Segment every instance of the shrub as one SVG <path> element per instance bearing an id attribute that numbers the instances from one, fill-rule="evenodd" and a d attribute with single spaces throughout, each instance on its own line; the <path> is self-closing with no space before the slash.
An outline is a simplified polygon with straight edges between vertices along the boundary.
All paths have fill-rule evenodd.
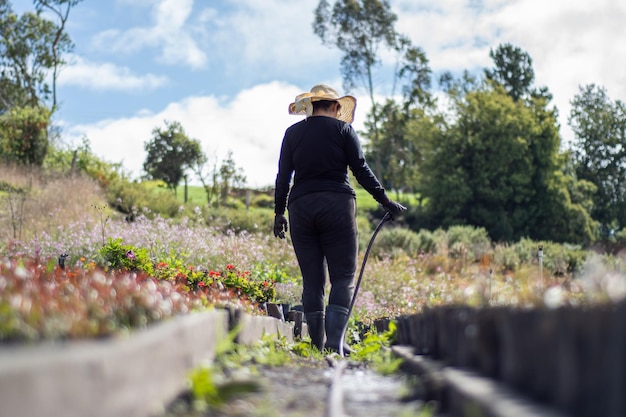
<path id="1" fill-rule="evenodd" d="M 175 195 L 167 190 L 156 189 L 149 183 L 145 184 L 143 183 L 131 182 L 121 179 L 113 180 L 109 186 L 106 194 L 109 205 L 120 212 L 125 214 L 129 220 L 132 220 L 140 213 L 150 217 L 158 214 L 164 217 L 171 218 L 175 217 L 179 213 L 180 205 Z"/>
<path id="2" fill-rule="evenodd" d="M 418 232 L 416 237 L 418 248 L 419 253 L 435 253 L 437 248 L 437 243 L 434 232 L 424 229 L 423 229 Z"/>
<path id="3" fill-rule="evenodd" d="M 253 209 L 248 210 L 242 209 L 236 209 L 221 208 L 217 209 L 208 209 L 206 215 L 206 223 L 207 225 L 218 229 L 225 233 L 231 231 L 237 233 L 245 232 L 254 233 L 270 233 L 273 227 L 274 217 L 273 211 L 266 209 Z"/>
<path id="4" fill-rule="evenodd" d="M 473 226 L 458 225 L 449 227 L 447 232 L 448 248 L 452 257 L 457 258 L 465 258 L 469 261 L 478 261 L 484 256 L 491 252 L 491 241 L 486 230 L 483 227 L 477 228 Z"/>
<path id="5" fill-rule="evenodd" d="M 511 271 L 516 271 L 520 265 L 520 257 L 514 246 L 506 244 L 501 245 L 496 245 L 494 252 L 494 263 L 499 266 L 502 272 Z"/>
<path id="6" fill-rule="evenodd" d="M 389 228 L 385 228 L 380 231 L 376 241 L 372 248 L 372 255 L 379 256 L 387 256 L 396 257 L 400 255 L 404 255 L 413 256 L 417 254 L 419 250 L 419 242 L 417 233 L 407 229 L 398 227 L 393 227 Z"/>
<path id="7" fill-rule="evenodd" d="M 546 241 L 537 242 L 524 238 L 519 241 L 515 246 L 515 251 L 519 254 L 520 262 L 537 264 L 539 247 L 543 248 L 543 266 L 554 273 L 559 274 L 578 272 L 582 269 L 588 255 L 588 253 L 576 245 L 563 244 Z"/>
<path id="8" fill-rule="evenodd" d="M 253 207 L 273 209 L 274 205 L 274 198 L 270 195 L 263 193 L 255 194 L 251 199 L 250 205 Z"/>

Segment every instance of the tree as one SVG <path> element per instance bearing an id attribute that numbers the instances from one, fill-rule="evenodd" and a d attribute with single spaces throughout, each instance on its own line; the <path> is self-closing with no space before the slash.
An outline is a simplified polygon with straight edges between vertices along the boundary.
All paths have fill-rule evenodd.
<path id="1" fill-rule="evenodd" d="M 399 104 L 393 100 L 388 100 L 385 104 L 377 109 L 382 134 L 376 139 L 370 135 L 373 130 L 370 126 L 373 122 L 371 113 L 366 122 L 368 129 L 364 136 L 368 141 L 366 156 L 368 160 L 373 160 L 378 155 L 384 155 L 379 161 L 382 174 L 379 177 L 384 187 L 398 191 L 414 192 L 419 181 L 418 167 L 421 162 L 421 144 L 424 139 L 424 135 L 429 135 L 436 118 L 428 114 L 421 108 L 406 110 L 405 104 Z"/>
<path id="2" fill-rule="evenodd" d="M 71 8 L 81 0 L 34 1 L 37 13 L 27 12 L 18 17 L 13 11 L 8 0 L 0 0 L 0 114 L 13 107 L 40 106 L 52 96 L 52 112 L 56 111 L 56 82 L 59 70 L 64 63 L 63 54 L 72 52 L 73 44 L 64 29 Z M 59 13 L 60 25 L 44 18 L 42 14 L 43 9 Z M 53 85 L 52 91 L 47 83 L 50 77 Z"/>
<path id="3" fill-rule="evenodd" d="M 398 50 L 398 35 L 393 27 L 398 17 L 391 12 L 389 3 L 385 0 L 336 0 L 331 12 L 328 1 L 321 0 L 315 11 L 315 18 L 313 26 L 314 33 L 319 36 L 324 44 L 333 44 L 344 53 L 341 63 L 341 71 L 344 78 L 344 88 L 348 91 L 361 84 L 369 93 L 373 105 L 374 103 L 373 68 L 381 62 L 377 52 L 380 47 L 386 47 Z"/>
<path id="4" fill-rule="evenodd" d="M 432 225 L 447 227 L 456 224 L 468 224 L 486 229 L 494 240 L 513 241 L 522 237 L 569 242 L 586 242 L 593 238 L 593 223 L 583 203 L 572 201 L 569 191 L 574 186 L 564 174 L 564 157 L 559 153 L 560 139 L 555 110 L 549 108 L 545 95 L 533 97 L 528 100 L 514 100 L 502 86 L 484 83 L 477 89 L 460 95 L 458 89 L 450 89 L 455 118 L 437 134 L 433 134 L 423 148 L 423 161 L 420 168 L 420 191 L 427 202 L 427 212 Z"/>
<path id="5" fill-rule="evenodd" d="M 207 194 L 207 202 L 209 206 L 218 206 L 221 204 L 226 203 L 231 191 L 235 187 L 243 187 L 246 182 L 246 178 L 241 168 L 236 166 L 232 151 L 229 151 L 227 156 L 218 168 L 217 158 L 210 160 L 205 157 L 197 160 L 193 168 L 194 172 L 202 184 Z"/>
<path id="6" fill-rule="evenodd" d="M 145 149 L 147 153 L 146 159 L 143 166 L 148 178 L 160 180 L 164 181 L 169 189 L 176 193 L 176 188 L 185 175 L 185 171 L 193 167 L 202 156 L 201 146 L 197 140 L 188 138 L 181 124 L 175 121 L 171 122 L 165 121 L 166 129 L 155 128 L 152 132 L 152 139 L 145 143 Z"/>
<path id="7" fill-rule="evenodd" d="M 52 67 L 52 111 L 54 112 L 57 107 L 57 81 L 60 70 L 66 63 L 63 58 L 63 54 L 72 51 L 74 46 L 69 36 L 65 31 L 65 27 L 69 17 L 70 10 L 84 0 L 34 0 L 35 5 L 37 12 L 48 11 L 52 13 L 58 20 L 54 34 L 53 41 L 49 46 L 52 59 L 51 61 Z"/>
<path id="8" fill-rule="evenodd" d="M 511 44 L 501 44 L 495 51 L 490 49 L 490 57 L 494 60 L 495 68 L 485 71 L 487 79 L 495 82 L 503 86 L 507 92 L 514 100 L 518 100 L 530 92 L 530 88 L 534 81 L 534 70 L 532 66 L 532 60 L 529 54 L 525 52 L 521 49 Z"/>
<path id="9" fill-rule="evenodd" d="M 233 187 L 241 186 L 245 184 L 246 178 L 241 168 L 237 167 L 233 157 L 232 151 L 229 151 L 226 159 L 222 163 L 219 172 L 221 180 L 221 201 L 226 201 Z"/>
<path id="10" fill-rule="evenodd" d="M 571 108 L 568 120 L 575 136 L 572 146 L 575 169 L 577 176 L 594 184 L 598 188 L 593 198 L 595 204 L 591 215 L 602 224 L 605 233 L 614 228 L 621 229 L 626 227 L 626 105 L 619 100 L 612 102 L 604 88 L 591 84 L 579 88 L 579 92 L 571 102 Z"/>
<path id="11" fill-rule="evenodd" d="M 379 112 L 375 100 L 374 69 L 382 63 L 378 53 L 381 48 L 395 51 L 398 55 L 398 61 L 392 84 L 395 88 L 396 82 L 401 79 L 406 82 L 402 89 L 408 106 L 415 103 L 430 103 L 430 97 L 426 91 L 430 86 L 430 69 L 425 55 L 420 48 L 412 46 L 409 39 L 395 31 L 397 16 L 393 13 L 387 0 L 336 0 L 332 8 L 327 0 L 320 0 L 315 12 L 313 27 L 314 33 L 319 36 L 324 44 L 335 46 L 344 53 L 340 66 L 344 82 L 344 90 L 349 91 L 358 86 L 364 87 L 368 93 L 372 106 L 371 121 L 369 125 L 371 132 L 369 136 L 372 149 L 379 149 Z M 372 151 L 373 167 L 376 174 L 382 177 L 385 154 Z"/>

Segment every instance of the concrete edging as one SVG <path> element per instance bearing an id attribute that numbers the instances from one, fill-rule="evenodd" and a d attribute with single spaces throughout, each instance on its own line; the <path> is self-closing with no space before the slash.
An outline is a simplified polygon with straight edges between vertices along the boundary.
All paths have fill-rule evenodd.
<path id="1" fill-rule="evenodd" d="M 189 370 L 214 357 L 217 344 L 228 337 L 229 315 L 226 310 L 212 310 L 178 317 L 132 333 L 128 336 L 102 340 L 88 340 L 37 345 L 0 347 L 0 417 L 35 417 L 42 416 L 61 417 L 147 417 L 158 413 L 186 388 L 186 378 Z M 251 316 L 243 314 L 238 317 L 242 324 L 238 339 L 238 343 L 251 343 L 266 333 L 279 333 L 292 341 L 293 336 L 289 331 L 292 325 L 270 317 Z"/>

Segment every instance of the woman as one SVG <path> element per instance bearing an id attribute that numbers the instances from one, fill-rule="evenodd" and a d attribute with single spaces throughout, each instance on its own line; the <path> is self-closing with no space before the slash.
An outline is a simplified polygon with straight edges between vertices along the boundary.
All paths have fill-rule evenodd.
<path id="1" fill-rule="evenodd" d="M 289 225 L 292 242 L 303 278 L 302 304 L 312 344 L 318 348 L 338 351 L 343 328 L 348 318 L 349 307 L 353 293 L 358 251 L 358 239 L 356 221 L 356 194 L 349 182 L 348 167 L 362 187 L 394 217 L 407 209 L 388 198 L 384 189 L 367 164 L 356 133 L 352 126 L 357 99 L 351 96 L 339 97 L 336 91 L 326 85 L 321 84 L 313 87 L 310 92 L 300 94 L 289 106 L 289 114 L 306 115 L 305 119 L 289 127 L 286 131 L 282 144 L 276 181 L 274 235 L 282 239 L 288 229 L 288 222 L 284 215 L 287 205 L 289 209 Z M 324 309 L 326 268 L 329 274 L 331 286 L 328 306 Z M 291 179 L 295 172 L 293 186 L 290 190 Z M 344 345 L 344 352 L 350 352 L 349 348 Z"/>

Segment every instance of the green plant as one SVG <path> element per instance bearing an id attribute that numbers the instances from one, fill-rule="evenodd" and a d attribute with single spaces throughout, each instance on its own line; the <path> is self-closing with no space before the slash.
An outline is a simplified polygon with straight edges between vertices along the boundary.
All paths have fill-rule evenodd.
<path id="1" fill-rule="evenodd" d="M 214 279 L 219 280 L 224 286 L 235 289 L 240 294 L 245 295 L 254 300 L 261 303 L 266 302 L 270 302 L 274 300 L 276 296 L 276 291 L 274 287 L 274 282 L 266 280 L 258 281 L 252 278 L 250 271 L 242 271 L 232 264 L 227 264 L 224 271 L 218 275 L 214 275 Z"/>
<path id="2" fill-rule="evenodd" d="M 377 332 L 373 330 L 368 331 L 362 341 L 362 342 L 353 346 L 354 352 L 351 354 L 350 359 L 365 362 L 371 364 L 376 371 L 383 375 L 388 375 L 398 371 L 402 364 L 403 360 L 394 356 L 389 347 L 395 339 L 397 330 L 395 322 L 391 320 L 388 331 L 382 332 Z"/>
<path id="3" fill-rule="evenodd" d="M 407 229 L 398 227 L 389 227 L 380 230 L 375 245 L 372 246 L 372 255 L 380 257 L 384 255 L 395 257 L 403 255 L 413 256 L 418 253 L 419 243 L 417 233 Z"/>
<path id="4" fill-rule="evenodd" d="M 499 266 L 501 271 L 516 271 L 519 267 L 521 262 L 519 254 L 516 250 L 514 246 L 506 244 L 498 244 L 494 249 L 494 263 Z"/>
<path id="5" fill-rule="evenodd" d="M 447 231 L 448 247 L 450 255 L 454 258 L 462 258 L 471 262 L 480 260 L 485 255 L 491 252 L 491 241 L 485 228 L 479 227 L 460 225 L 455 226 L 451 226 Z"/>
<path id="6" fill-rule="evenodd" d="M 234 208 L 222 207 L 220 208 L 214 208 L 207 210 L 206 224 L 220 229 L 224 232 L 231 232 L 240 233 L 244 232 L 255 233 L 269 233 L 273 226 L 274 214 L 272 209 L 252 208 L 248 210 L 244 208 Z"/>
<path id="7" fill-rule="evenodd" d="M 235 344 L 233 340 L 239 329 L 235 329 L 230 334 L 228 338 L 218 346 L 215 359 L 212 363 L 192 370 L 189 375 L 189 380 L 191 384 L 191 392 L 195 400 L 200 403 L 195 405 L 201 409 L 205 408 L 216 409 L 232 399 L 247 393 L 260 391 L 261 387 L 255 380 L 251 379 L 250 375 L 254 376 L 256 366 L 274 367 L 283 366 L 291 361 L 290 346 L 285 337 L 265 334 L 255 343 L 248 345 Z M 248 369 L 247 377 L 233 378 L 243 368 Z"/>
<path id="8" fill-rule="evenodd" d="M 145 248 L 138 248 L 131 245 L 124 245 L 121 238 L 114 239 L 109 237 L 107 244 L 99 251 L 106 263 L 106 267 L 113 269 L 120 269 L 128 271 L 141 271 L 150 275 L 153 274 L 153 264 Z"/>

